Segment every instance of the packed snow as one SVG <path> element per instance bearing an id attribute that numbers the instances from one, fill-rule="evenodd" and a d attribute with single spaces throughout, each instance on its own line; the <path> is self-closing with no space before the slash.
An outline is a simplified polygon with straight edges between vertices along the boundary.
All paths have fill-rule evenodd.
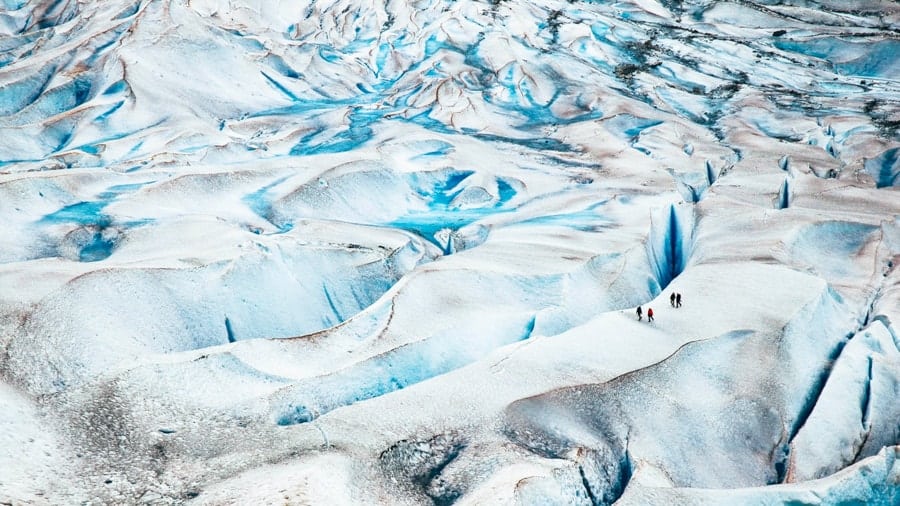
<path id="1" fill-rule="evenodd" d="M 900 39 L 900 5 L 890 0 L 711 1 L 449 0 L 386 1 L 122 0 L 0 1 L 0 504 L 595 504 L 900 504 Z"/>

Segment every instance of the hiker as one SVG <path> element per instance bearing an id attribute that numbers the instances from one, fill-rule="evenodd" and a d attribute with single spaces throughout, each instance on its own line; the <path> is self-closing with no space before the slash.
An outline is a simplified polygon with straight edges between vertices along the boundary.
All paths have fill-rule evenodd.
<path id="1" fill-rule="evenodd" d="M 676 301 L 676 296 L 675 292 L 672 292 L 671 296 L 670 294 L 670 303 L 672 307 L 675 307 Z"/>
<path id="2" fill-rule="evenodd" d="M 648 308 L 647 314 L 648 318 L 648 322 L 650 322 L 654 321 L 652 308 Z"/>
<path id="3" fill-rule="evenodd" d="M 677 293 L 675 296 L 675 307 L 681 307 L 681 301 L 682 297 L 680 293 Z"/>
<path id="4" fill-rule="evenodd" d="M 642 309 L 639 305 L 636 310 L 636 313 L 639 321 L 642 321 L 643 311 L 642 313 Z"/>

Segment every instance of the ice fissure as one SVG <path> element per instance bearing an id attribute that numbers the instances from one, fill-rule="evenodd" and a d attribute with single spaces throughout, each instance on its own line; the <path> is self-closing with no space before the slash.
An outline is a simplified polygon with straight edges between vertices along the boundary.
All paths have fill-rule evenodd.
<path id="1" fill-rule="evenodd" d="M 230 319 L 227 316 L 224 321 L 225 329 L 226 329 L 227 341 L 231 343 L 235 342 L 236 340 Z"/>
<path id="2" fill-rule="evenodd" d="M 611 469 L 604 463 L 602 454 L 598 454 L 594 451 L 581 449 L 577 450 L 579 458 L 575 463 L 583 486 L 591 504 L 597 506 L 605 506 L 613 504 L 620 498 L 627 486 L 632 474 L 631 464 L 626 448 L 617 466 Z"/>
<path id="3" fill-rule="evenodd" d="M 828 355 L 828 359 L 821 371 L 809 388 L 788 432 L 784 446 L 785 451 L 784 458 L 786 462 L 790 457 L 790 445 L 809 418 L 820 398 L 827 383 L 833 369 L 834 362 L 839 359 L 849 340 L 854 334 L 849 334 L 846 340 L 842 340 Z M 783 465 L 779 465 L 778 482 L 783 482 L 786 477 L 787 467 Z"/>
<path id="4" fill-rule="evenodd" d="M 793 482 L 824 477 L 842 468 L 874 455 L 874 449 L 897 442 L 896 408 L 885 408 L 884 402 L 893 403 L 894 387 L 883 388 L 887 385 L 896 385 L 900 379 L 891 364 L 896 364 L 900 358 L 888 331 L 881 323 L 877 322 L 856 333 L 834 365 L 834 369 L 812 413 L 791 444 L 792 451 L 788 481 Z M 856 401 L 856 405 L 842 406 L 835 401 L 845 396 Z"/>
<path id="5" fill-rule="evenodd" d="M 783 182 L 779 190 L 778 195 L 776 198 L 776 209 L 785 209 L 789 208 L 790 204 L 790 187 L 789 180 L 786 178 Z"/>
<path id="6" fill-rule="evenodd" d="M 577 466 L 583 488 L 586 495 L 591 505 L 596 505 L 600 504 L 599 500 L 594 494 L 593 490 L 593 486 L 588 479 L 584 469 L 583 465 L 579 464 Z"/>
<path id="7" fill-rule="evenodd" d="M 718 179 L 721 171 L 718 171 L 714 168 L 712 163 L 708 159 L 705 164 L 706 172 L 707 186 L 712 186 Z"/>
<path id="8" fill-rule="evenodd" d="M 865 161 L 864 168 L 874 179 L 878 188 L 886 188 L 896 186 L 900 183 L 900 148 L 893 148 L 885 151 L 873 158 Z"/>
<path id="9" fill-rule="evenodd" d="M 693 222 L 694 224 L 693 209 L 689 206 L 678 206 L 674 204 L 651 214 L 651 225 L 648 243 L 649 254 L 655 276 L 657 289 L 653 293 L 658 293 L 662 290 L 685 269 L 691 255 Z"/>
<path id="10" fill-rule="evenodd" d="M 867 434 L 871 429 L 870 423 L 871 393 L 873 376 L 872 378 L 873 359 L 870 355 L 867 359 L 867 365 L 866 369 L 867 373 L 865 381 L 865 388 L 860 407 L 862 415 L 861 425 Z M 854 459 L 855 462 L 858 459 Z"/>

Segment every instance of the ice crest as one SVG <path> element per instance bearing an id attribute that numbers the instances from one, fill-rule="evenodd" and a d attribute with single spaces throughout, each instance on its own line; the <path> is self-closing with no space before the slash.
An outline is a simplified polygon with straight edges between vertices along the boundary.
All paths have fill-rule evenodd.
<path id="1" fill-rule="evenodd" d="M 753 503 L 801 502 L 898 504 L 900 263 L 899 6 L 890 0 L 708 1 L 417 0 L 409 2 L 214 0 L 90 0 L 74 1 L 0 0 L 0 470 L 0 503 L 596 504 Z"/>

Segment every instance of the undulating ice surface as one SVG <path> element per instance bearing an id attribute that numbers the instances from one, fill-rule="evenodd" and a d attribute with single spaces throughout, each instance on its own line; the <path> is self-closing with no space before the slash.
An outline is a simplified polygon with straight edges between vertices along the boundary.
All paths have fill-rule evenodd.
<path id="1" fill-rule="evenodd" d="M 900 504 L 900 5 L 890 0 L 678 0 L 420 0 L 414 1 L 276 0 L 0 0 L 0 504 L 781 504 Z M 655 311 L 655 322 L 637 321 L 635 306 Z M 681 308 L 668 303 L 674 291 L 684 296 Z"/>

